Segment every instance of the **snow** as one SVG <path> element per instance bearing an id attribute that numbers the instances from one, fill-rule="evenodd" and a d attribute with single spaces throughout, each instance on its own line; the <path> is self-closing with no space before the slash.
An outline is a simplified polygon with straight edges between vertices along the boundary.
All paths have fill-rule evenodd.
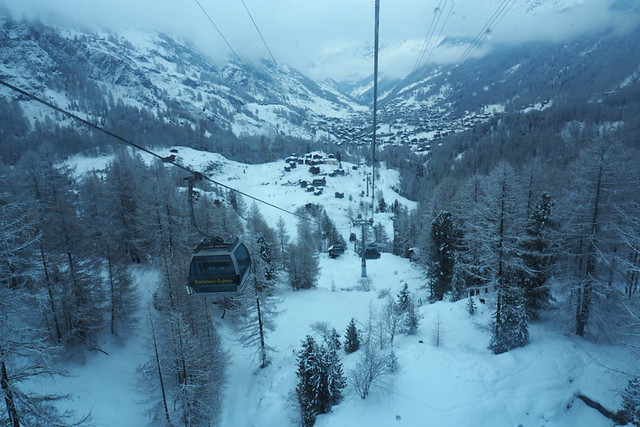
<path id="1" fill-rule="evenodd" d="M 347 389 L 345 399 L 328 414 L 317 417 L 317 426 L 416 426 L 420 425 L 453 426 L 610 426 L 611 422 L 573 396 L 580 391 L 611 409 L 619 408 L 621 391 L 629 378 L 624 372 L 635 372 L 634 359 L 621 347 L 594 343 L 565 333 L 560 326 L 560 313 L 553 311 L 541 320 L 530 325 L 531 344 L 496 357 L 487 348 L 490 339 L 489 328 L 496 301 L 491 291 L 484 295 L 485 305 L 476 300 L 477 312 L 471 317 L 466 310 L 466 301 L 428 304 L 423 272 L 408 260 L 384 253 L 380 259 L 367 261 L 367 274 L 371 290 L 362 290 L 360 261 L 349 244 L 346 253 L 336 259 L 320 254 L 320 274 L 317 289 L 294 292 L 283 285 L 278 294 L 280 314 L 275 318 L 276 329 L 266 335 L 267 344 L 277 349 L 268 368 L 258 369 L 251 350 L 235 340 L 231 319 L 214 316 L 229 355 L 229 361 L 221 421 L 221 426 L 276 426 L 297 425 L 293 394 L 296 383 L 296 354 L 314 322 L 327 322 L 343 334 L 350 319 L 355 318 L 360 325 L 366 324 L 370 311 L 380 310 L 387 289 L 394 298 L 405 282 L 420 305 L 421 324 L 415 336 L 397 335 L 394 346 L 401 372 L 390 378 L 385 388 L 376 390 L 364 401 Z M 150 423 L 136 380 L 136 367 L 150 359 L 148 323 L 144 320 L 148 302 L 158 277 L 153 270 L 137 269 L 134 273 L 142 292 L 141 323 L 123 346 L 104 338 L 100 347 L 108 353 L 89 353 L 83 363 L 71 362 L 64 365 L 75 376 L 42 385 L 44 389 L 73 394 L 68 405 L 82 414 L 91 411 L 96 426 L 140 426 Z M 322 203 L 341 231 L 347 234 L 349 227 L 346 212 L 350 203 L 355 211 L 359 202 L 364 169 L 353 171 L 346 162 L 343 166 L 350 173 L 344 177 L 327 177 L 327 189 L 322 196 L 313 196 L 297 185 L 299 178 L 309 179 L 308 166 L 300 165 L 291 172 L 284 173 L 284 161 L 250 166 L 230 161 L 219 155 L 175 146 L 181 163 L 197 168 L 213 162 L 221 165 L 214 174 L 216 180 L 290 210 L 309 202 Z M 376 183 L 389 203 L 395 198 L 414 207 L 391 190 L 398 177 L 393 172 L 380 168 L 381 180 Z M 67 161 L 79 173 L 103 168 L 110 158 L 89 159 L 77 155 Z M 295 231 L 296 218 L 260 204 L 263 214 L 271 225 L 282 215 L 290 233 Z M 360 351 L 342 357 L 345 375 L 358 363 Z M 441 326 L 442 346 L 434 346 L 433 331 L 438 318 Z M 345 199 L 334 199 L 333 190 L 345 192 Z M 323 164 L 323 171 L 335 169 Z M 158 153 L 167 156 L 169 148 Z"/>

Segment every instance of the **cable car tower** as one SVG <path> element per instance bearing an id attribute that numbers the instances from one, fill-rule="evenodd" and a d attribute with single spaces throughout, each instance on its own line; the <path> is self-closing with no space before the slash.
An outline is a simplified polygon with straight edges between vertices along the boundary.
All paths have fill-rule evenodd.
<path id="1" fill-rule="evenodd" d="M 374 48 L 374 78 L 373 95 L 373 125 L 371 155 L 372 168 L 371 185 L 371 218 L 365 219 L 360 215 L 353 222 L 354 226 L 362 226 L 361 262 L 361 278 L 367 278 L 366 265 L 366 259 L 376 259 L 380 258 L 380 254 L 378 250 L 375 246 L 367 246 L 366 241 L 366 226 L 373 226 L 373 217 L 375 209 L 375 176 L 376 154 L 377 118 L 377 101 L 378 79 L 378 62 L 379 40 L 379 14 L 380 0 L 375 0 Z"/>

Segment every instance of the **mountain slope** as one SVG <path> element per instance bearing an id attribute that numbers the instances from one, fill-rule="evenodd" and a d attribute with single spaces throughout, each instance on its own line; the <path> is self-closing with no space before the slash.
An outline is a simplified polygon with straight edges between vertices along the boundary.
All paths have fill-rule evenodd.
<path id="1" fill-rule="evenodd" d="M 365 108 L 328 86 L 321 87 L 288 66 L 264 61 L 258 64 L 223 63 L 217 64 L 185 44 L 159 33 L 136 31 L 128 31 L 117 36 L 106 32 L 87 32 L 33 23 L 21 23 L 5 18 L 0 23 L 0 55 L 5 59 L 0 66 L 0 75 L 12 83 L 54 100 L 62 107 L 85 112 L 102 119 L 110 103 L 121 102 L 127 105 L 148 110 L 157 116 L 183 118 L 194 124 L 200 120 L 208 122 L 210 126 L 232 131 L 236 136 L 257 135 L 273 136 L 278 133 L 314 140 L 318 127 L 313 125 L 327 117 L 342 117 Z"/>

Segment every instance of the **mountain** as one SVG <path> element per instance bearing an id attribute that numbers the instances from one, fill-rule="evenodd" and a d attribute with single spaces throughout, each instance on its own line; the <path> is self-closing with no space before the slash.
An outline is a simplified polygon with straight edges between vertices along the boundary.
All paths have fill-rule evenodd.
<path id="1" fill-rule="evenodd" d="M 482 58 L 468 60 L 456 68 L 427 65 L 394 86 L 382 99 L 380 111 L 380 137 L 382 141 L 405 144 L 431 140 L 450 133 L 468 129 L 498 113 L 524 113 L 560 105 L 598 103 L 604 98 L 619 94 L 631 104 L 637 104 L 637 99 L 632 94 L 638 89 L 640 74 L 640 26 L 630 32 L 621 35 L 613 28 L 564 44 L 535 42 L 517 46 L 502 46 Z M 454 45 L 465 41 L 446 39 L 441 43 Z"/>
<path id="2" fill-rule="evenodd" d="M 195 147 L 214 149 L 210 138 L 227 141 L 288 138 L 310 141 L 365 145 L 371 141 L 372 78 L 350 83 L 330 81 L 315 82 L 288 66 L 264 60 L 249 64 L 214 57 L 161 33 L 135 30 L 113 33 L 62 28 L 39 23 L 19 22 L 5 17 L 0 20 L 0 77 L 92 120 L 159 142 L 161 136 L 150 137 L 140 123 L 157 121 L 164 126 L 180 127 L 182 131 L 164 130 L 162 134 L 174 133 L 184 143 Z M 626 33 L 612 27 L 565 43 L 533 42 L 512 46 L 498 46 L 481 58 L 467 60 L 457 67 L 426 64 L 402 80 L 379 77 L 378 144 L 406 145 L 419 152 L 429 152 L 430 146 L 449 134 L 463 132 L 504 114 L 522 114 L 549 109 L 553 115 L 559 106 L 610 103 L 636 109 L 640 73 L 640 26 Z M 32 102 L 19 101 L 30 126 L 42 124 L 50 113 Z M 566 8 L 581 2 L 567 0 L 551 2 L 530 1 L 527 5 L 533 12 L 541 8 Z M 465 45 L 469 40 L 444 38 L 442 45 Z M 638 11 L 622 0 L 616 4 L 633 14 Z M 69 124 L 62 117 L 56 117 L 54 125 Z"/>
<path id="3" fill-rule="evenodd" d="M 4 60 L 0 67 L 0 75 L 11 83 L 53 100 L 61 107 L 88 114 L 100 121 L 111 104 L 119 103 L 146 110 L 154 116 L 187 121 L 194 126 L 201 120 L 209 128 L 219 128 L 231 132 L 237 137 L 256 135 L 272 137 L 279 133 L 309 139 L 328 137 L 317 124 L 328 118 L 341 118 L 353 112 L 367 109 L 332 87 L 319 85 L 284 64 L 275 64 L 266 60 L 253 64 L 212 60 L 188 45 L 161 33 L 130 30 L 117 35 L 101 31 L 82 31 L 34 23 L 21 23 L 5 18 L 0 21 L 0 54 Z M 32 112 L 29 105 L 22 103 L 30 119 L 41 118 L 43 113 Z"/>

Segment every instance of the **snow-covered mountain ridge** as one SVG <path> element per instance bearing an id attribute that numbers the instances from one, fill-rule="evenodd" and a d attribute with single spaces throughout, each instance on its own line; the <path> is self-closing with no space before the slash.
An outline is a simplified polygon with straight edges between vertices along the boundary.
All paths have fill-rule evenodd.
<path id="1" fill-rule="evenodd" d="M 103 123 L 111 106 L 121 104 L 141 109 L 164 121 L 190 126 L 205 137 L 226 132 L 240 138 L 263 137 L 273 140 L 277 135 L 338 144 L 369 144 L 371 137 L 371 78 L 350 84 L 330 81 L 316 83 L 288 66 L 267 61 L 251 64 L 227 61 L 211 52 L 205 54 L 164 34 L 136 30 L 124 31 L 116 35 L 107 32 L 74 30 L 34 23 L 20 23 L 3 17 L 0 28 L 0 76 L 9 82 L 52 100 L 60 106 Z M 563 44 L 540 43 L 498 48 L 481 58 L 468 60 L 457 68 L 427 64 L 403 80 L 386 80 L 381 72 L 378 140 L 380 144 L 406 145 L 424 151 L 442 136 L 470 129 L 500 113 L 521 114 L 554 106 L 590 103 L 619 92 L 631 93 L 638 84 L 637 76 L 640 69 L 640 29 L 621 34 L 610 28 Z M 42 121 L 50 112 L 23 100 L 20 104 L 31 122 Z M 529 2 L 528 7 L 567 7 L 577 2 Z M 469 40 L 443 39 L 442 44 L 463 45 Z M 8 99 L 16 99 L 15 94 L 7 94 Z"/>
<path id="2" fill-rule="evenodd" d="M 231 131 L 237 136 L 256 135 L 273 136 L 278 133 L 309 139 L 320 137 L 323 131 L 315 124 L 326 118 L 339 118 L 367 109 L 330 87 L 317 85 L 288 66 L 264 61 L 256 65 L 222 61 L 218 64 L 187 45 L 160 33 L 132 30 L 116 35 L 104 32 L 86 32 L 36 24 L 18 23 L 6 18 L 1 23 L 0 54 L 4 60 L 0 66 L 1 76 L 11 83 L 52 99 L 61 107 L 100 116 L 100 107 L 107 101 L 117 102 L 151 111 L 155 116 L 166 115 L 189 121 L 195 127 L 198 121 L 211 123 L 210 127 L 219 127 Z M 29 118 L 42 118 L 40 113 Z"/>

